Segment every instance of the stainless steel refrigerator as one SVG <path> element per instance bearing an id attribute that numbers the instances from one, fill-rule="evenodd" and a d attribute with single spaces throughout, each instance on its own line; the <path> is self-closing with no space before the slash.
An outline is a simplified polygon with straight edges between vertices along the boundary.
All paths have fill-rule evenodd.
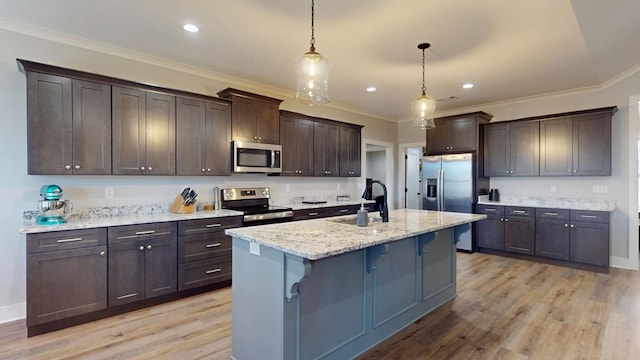
<path id="1" fill-rule="evenodd" d="M 470 153 L 430 156 L 423 157 L 422 165 L 423 203 L 423 209 L 457 212 L 474 213 L 474 179 L 474 154 Z M 469 252 L 473 251 L 472 238 L 472 231 L 470 230 L 461 235 L 461 239 L 457 244 L 457 248 Z"/>

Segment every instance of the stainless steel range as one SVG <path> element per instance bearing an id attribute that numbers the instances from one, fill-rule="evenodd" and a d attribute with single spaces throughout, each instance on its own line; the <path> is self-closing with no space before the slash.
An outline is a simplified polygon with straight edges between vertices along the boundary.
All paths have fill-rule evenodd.
<path id="1" fill-rule="evenodd" d="M 294 215 L 291 207 L 275 206 L 269 204 L 270 192 L 269 187 L 258 187 L 256 188 L 226 188 L 220 189 L 220 202 L 221 208 L 244 212 L 244 226 L 262 225 L 290 221 Z"/>

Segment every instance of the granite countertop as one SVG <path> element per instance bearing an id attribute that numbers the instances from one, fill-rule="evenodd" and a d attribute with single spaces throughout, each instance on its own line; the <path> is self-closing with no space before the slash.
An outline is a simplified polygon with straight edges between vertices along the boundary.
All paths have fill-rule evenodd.
<path id="1" fill-rule="evenodd" d="M 352 219 L 354 224 L 356 215 L 349 215 L 337 217 L 318 219 L 243 228 L 227 229 L 226 234 L 273 248 L 294 255 L 313 260 L 319 259 L 401 239 L 485 219 L 486 215 L 421 210 L 399 209 L 390 211 L 388 223 L 372 222 L 366 227 L 361 227 L 344 222 Z"/>
<path id="2" fill-rule="evenodd" d="M 478 197 L 478 204 L 483 205 L 519 206 L 546 208 L 568 209 L 575 210 L 605 211 L 610 212 L 614 211 L 616 207 L 616 202 L 612 200 L 589 199 L 583 198 L 544 197 L 534 196 L 500 196 L 500 201 L 489 201 L 488 195 L 482 195 Z"/>
<path id="3" fill-rule="evenodd" d="M 140 224 L 150 223 L 200 219 L 235 216 L 240 216 L 244 213 L 236 211 L 223 209 L 222 210 L 200 211 L 195 211 L 189 214 L 179 214 L 167 212 L 162 213 L 119 216 L 94 217 L 90 218 L 70 218 L 67 223 L 55 225 L 39 225 L 34 222 L 25 222 L 21 227 L 19 231 L 26 234 L 68 230 L 72 230 L 94 228 L 125 225 Z"/>

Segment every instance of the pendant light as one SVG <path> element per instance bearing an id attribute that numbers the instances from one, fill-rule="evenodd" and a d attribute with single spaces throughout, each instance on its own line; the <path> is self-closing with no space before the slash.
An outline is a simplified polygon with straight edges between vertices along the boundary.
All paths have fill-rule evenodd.
<path id="1" fill-rule="evenodd" d="M 430 47 L 430 43 L 420 43 L 417 48 L 422 50 L 422 81 L 421 96 L 416 99 L 411 105 L 414 118 L 413 126 L 422 129 L 429 129 L 435 127 L 434 118 L 436 103 L 433 99 L 426 95 L 425 76 L 425 50 Z"/>
<path id="2" fill-rule="evenodd" d="M 329 102 L 328 91 L 328 83 L 329 65 L 327 60 L 315 51 L 314 16 L 314 0 L 311 0 L 311 31 L 310 50 L 303 55 L 302 58 L 296 61 L 296 92 L 295 101 L 299 103 L 310 105 L 321 105 Z"/>

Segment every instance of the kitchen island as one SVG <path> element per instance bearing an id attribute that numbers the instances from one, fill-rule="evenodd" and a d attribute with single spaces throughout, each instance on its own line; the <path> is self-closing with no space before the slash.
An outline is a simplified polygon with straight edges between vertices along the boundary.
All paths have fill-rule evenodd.
<path id="1" fill-rule="evenodd" d="M 232 336 L 232 358 L 237 360 L 254 359 L 307 359 L 328 358 L 343 359 L 355 357 L 456 296 L 456 242 L 461 234 L 470 230 L 470 223 L 484 219 L 485 215 L 402 209 L 390 211 L 388 224 L 374 220 L 366 227 L 355 226 L 355 216 L 348 216 L 225 230 L 233 237 Z"/>

